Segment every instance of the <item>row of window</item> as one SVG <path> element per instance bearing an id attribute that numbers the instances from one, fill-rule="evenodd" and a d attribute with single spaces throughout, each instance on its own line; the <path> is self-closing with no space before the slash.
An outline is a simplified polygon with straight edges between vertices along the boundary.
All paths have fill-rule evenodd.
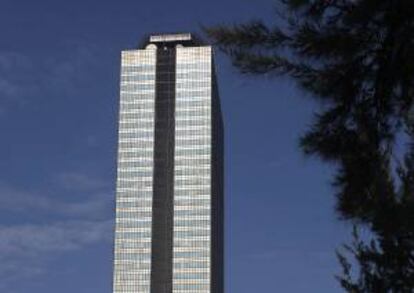
<path id="1" fill-rule="evenodd" d="M 120 160 L 118 162 L 118 170 L 124 171 L 128 171 L 128 170 L 132 171 L 143 170 L 152 170 L 153 166 L 153 159 L 148 157 L 138 157 L 134 159 Z"/>
<path id="2" fill-rule="evenodd" d="M 152 121 L 155 119 L 154 112 L 151 110 L 146 111 L 140 110 L 139 112 L 133 113 L 121 114 L 119 121 L 120 126 L 129 122 L 135 122 L 135 128 L 142 129 L 151 129 L 145 122 Z M 175 110 L 175 117 L 177 121 L 184 120 L 203 120 L 209 117 L 211 111 L 210 107 L 183 107 Z"/>
<path id="3" fill-rule="evenodd" d="M 210 164 L 204 164 L 202 165 L 175 165 L 175 170 L 174 175 L 180 177 L 178 176 L 194 175 L 198 176 L 199 175 L 210 175 Z M 118 161 L 118 167 L 121 169 L 125 169 L 129 167 L 144 166 L 148 166 L 149 162 L 152 162 L 151 158 L 135 157 L 130 157 L 126 158 L 122 157 Z M 176 152 L 176 156 L 180 156 L 180 158 L 187 157 L 190 155 L 205 156 L 209 156 L 209 152 L 200 150 L 188 151 L 180 155 L 180 152 Z"/>
<path id="4" fill-rule="evenodd" d="M 208 165 L 208 168 L 201 168 L 198 166 L 194 166 L 184 168 L 183 166 L 176 166 L 175 169 L 175 177 L 186 176 L 208 176 L 210 173 L 210 168 Z"/>
<path id="5" fill-rule="evenodd" d="M 138 129 L 137 131 L 125 133 L 120 133 L 118 139 L 119 137 L 119 142 L 124 142 L 128 140 L 126 139 L 133 139 L 146 138 L 153 137 L 154 133 L 152 129 Z"/>
<path id="6" fill-rule="evenodd" d="M 147 111 L 151 110 L 154 111 L 154 101 L 152 100 L 138 98 L 128 97 L 121 102 L 119 114 L 121 115 L 129 113 L 133 113 L 143 111 Z"/>
<path id="7" fill-rule="evenodd" d="M 122 241 L 122 239 L 119 239 L 119 240 L 115 242 L 116 250 L 124 251 L 129 249 L 134 250 L 134 249 L 151 248 L 152 244 L 151 242 L 146 242 L 140 241 L 130 242 Z M 131 267 L 133 267 L 133 264 L 131 264 Z"/>
<path id="8" fill-rule="evenodd" d="M 199 219 L 194 220 L 190 219 L 179 219 L 175 218 L 174 221 L 174 226 L 180 227 L 180 226 L 199 227 L 204 226 L 208 226 L 212 223 L 211 222 L 208 218 L 207 220 L 203 219 L 197 220 Z"/>
<path id="9" fill-rule="evenodd" d="M 117 204 L 117 219 L 121 219 L 125 218 L 125 220 L 131 219 L 135 217 L 139 217 L 145 220 L 145 217 L 148 217 L 148 220 L 151 220 L 152 214 L 152 207 L 151 202 L 145 201 L 140 203 L 139 207 L 133 208 L 122 208 Z M 209 216 L 211 212 L 209 206 L 179 206 L 175 207 L 174 214 L 177 218 L 182 216 L 186 217 L 193 216 Z"/>
<path id="10" fill-rule="evenodd" d="M 119 122 L 120 129 L 120 133 L 127 132 L 132 132 L 136 131 L 140 129 L 153 129 L 154 127 L 154 120 L 152 119 L 142 119 L 139 121 L 125 121 Z"/>
<path id="11" fill-rule="evenodd" d="M 121 75 L 125 73 L 138 72 L 148 73 L 155 72 L 155 63 L 153 64 L 143 64 L 129 65 L 126 59 L 121 68 Z"/>
<path id="12" fill-rule="evenodd" d="M 177 128 L 185 128 L 189 126 L 193 127 L 200 126 L 210 125 L 211 120 L 209 116 L 205 116 L 207 117 L 176 117 L 175 120 L 175 124 Z"/>
<path id="13" fill-rule="evenodd" d="M 154 116 L 154 109 L 153 107 L 149 107 L 146 105 L 142 105 L 143 104 L 140 105 L 134 109 L 125 109 L 125 110 L 120 112 L 119 120 L 130 119 L 135 119 L 139 118 L 143 115 L 149 115 L 146 113 L 152 113 Z"/>
<path id="14" fill-rule="evenodd" d="M 207 229 L 203 230 L 199 230 L 183 231 L 174 231 L 174 237 L 181 238 L 188 238 L 201 237 L 205 237 L 210 235 L 210 231 Z"/>
<path id="15" fill-rule="evenodd" d="M 143 112 L 154 112 L 154 103 L 136 103 L 133 108 L 125 107 L 120 112 L 120 117 L 126 117 L 126 115 L 131 114 L 135 114 Z M 134 116 L 131 117 L 134 118 Z"/>
<path id="16" fill-rule="evenodd" d="M 152 176 L 146 176 L 148 177 L 140 176 L 135 176 L 132 175 L 128 176 L 118 176 L 117 181 L 117 182 L 121 188 L 130 187 L 134 187 L 139 188 L 144 187 L 151 186 L 152 182 Z M 146 190 L 148 189 L 143 189 Z"/>
<path id="17" fill-rule="evenodd" d="M 121 209 L 122 208 L 128 208 L 137 207 L 141 207 L 142 205 L 141 206 L 142 201 L 140 200 L 141 201 L 129 202 L 125 202 L 117 201 L 117 208 Z M 137 216 L 136 214 L 135 216 Z"/>
<path id="18" fill-rule="evenodd" d="M 187 87 L 189 88 L 177 90 L 175 93 L 176 99 L 179 100 L 182 98 L 193 98 L 193 96 L 206 97 L 210 97 L 211 95 L 211 89 L 209 88 L 207 88 L 203 90 L 201 90 L 197 88 L 191 87 L 193 88 Z"/>
<path id="19" fill-rule="evenodd" d="M 210 181 L 211 182 L 210 178 L 196 177 L 192 178 L 184 179 L 176 178 L 174 179 L 174 183 L 176 186 L 181 185 L 209 185 Z"/>
<path id="20" fill-rule="evenodd" d="M 173 263 L 173 267 L 176 269 L 190 269 L 192 268 L 197 269 L 204 268 L 202 269 L 209 268 L 210 268 L 210 262 L 208 261 L 200 261 L 196 262 L 175 262 Z"/>
<path id="21" fill-rule="evenodd" d="M 126 269 L 121 265 L 122 266 L 115 267 L 115 284 L 119 284 L 122 280 L 124 285 L 128 285 L 131 286 L 134 284 L 138 285 L 139 284 L 141 285 L 147 283 L 150 279 L 150 268 L 146 269 Z M 117 273 L 119 272 L 120 274 Z"/>
<path id="22" fill-rule="evenodd" d="M 173 279 L 192 279 L 196 280 L 201 279 L 208 279 L 210 275 L 209 273 L 175 273 L 173 277 Z"/>
<path id="23" fill-rule="evenodd" d="M 121 230 L 118 230 L 116 231 L 118 239 L 119 238 L 124 238 L 137 239 L 137 240 L 141 238 L 151 238 L 151 231 L 139 231 L 129 232 L 125 232 Z"/>
<path id="24" fill-rule="evenodd" d="M 151 74 L 141 75 L 129 74 L 127 75 L 121 75 L 121 87 L 122 91 L 127 91 L 131 90 L 127 85 L 139 85 L 137 86 L 146 85 L 142 89 L 155 89 L 155 75 Z M 201 90 L 203 89 L 209 89 L 211 86 L 211 77 L 201 78 L 196 78 L 187 74 L 188 77 L 186 78 L 177 79 L 175 83 L 175 90 L 187 89 L 188 88 Z M 134 91 L 137 89 L 141 89 L 141 87 L 131 89 Z"/>
<path id="25" fill-rule="evenodd" d="M 141 222 L 146 221 L 151 222 L 152 218 L 152 209 L 148 209 L 148 206 L 144 206 L 142 210 L 136 211 L 129 211 L 121 210 L 121 208 L 117 202 L 118 210 L 118 212 L 116 216 L 116 222 L 120 224 L 127 223 L 125 222 L 131 223 L 136 222 L 132 220 L 135 218 L 139 218 Z M 140 221 L 135 221 L 138 222 Z"/>
<path id="26" fill-rule="evenodd" d="M 121 90 L 121 99 L 120 97 L 121 110 L 126 109 L 128 109 L 131 105 L 131 109 L 132 109 L 134 105 L 145 105 L 149 106 L 154 104 L 154 92 L 148 91 L 139 92 L 135 91 L 129 91 Z"/>
<path id="27" fill-rule="evenodd" d="M 147 91 L 151 92 L 155 91 L 155 84 L 153 83 L 126 83 L 128 84 L 123 83 L 122 85 L 121 83 L 121 91 L 139 91 L 139 92 L 143 91 Z"/>
<path id="28" fill-rule="evenodd" d="M 209 90 L 211 87 L 211 80 L 203 80 L 199 79 L 201 80 L 177 80 L 175 87 L 176 91 L 189 90 L 195 90 L 193 89 L 200 90 Z"/>
<path id="29" fill-rule="evenodd" d="M 149 253 L 139 253 L 131 254 L 133 253 L 123 254 L 118 254 L 115 248 L 115 261 L 117 261 L 121 264 L 120 266 L 122 269 L 123 263 L 128 262 L 133 262 L 133 261 L 141 263 L 147 263 L 151 261 L 151 254 Z M 127 272 L 132 272 L 130 271 L 129 271 Z M 116 269 L 116 264 L 115 267 Z"/>
<path id="30" fill-rule="evenodd" d="M 134 278 L 126 279 L 122 278 L 122 277 L 121 273 L 120 276 L 115 276 L 114 285 L 114 293 L 146 293 L 150 292 L 150 277 L 149 279 L 140 281 L 132 279 Z"/>
<path id="31" fill-rule="evenodd" d="M 145 130 L 145 129 L 152 130 L 154 127 L 154 123 L 153 119 L 146 119 L 143 118 L 139 119 L 131 119 L 120 121 L 120 133 L 131 133 L 139 131 L 140 129 Z M 197 117 L 187 117 L 183 116 L 181 117 L 176 117 L 175 121 L 176 123 L 176 130 L 203 127 L 210 127 L 210 120 L 209 116 Z"/>
<path id="32" fill-rule="evenodd" d="M 181 70 L 181 71 L 176 73 L 176 78 L 178 83 L 180 80 L 189 79 L 211 79 L 211 71 L 209 70 L 204 70 L 188 69 L 185 71 Z"/>
<path id="33" fill-rule="evenodd" d="M 138 208 L 143 208 L 147 206 L 147 202 L 153 201 L 152 200 L 152 195 L 146 194 L 147 190 L 141 194 L 141 190 L 137 190 L 135 191 L 135 195 L 129 194 L 127 195 L 129 196 L 125 196 L 125 194 L 117 192 L 117 203 L 140 202 L 143 205 Z M 126 208 L 119 206 L 118 207 L 117 205 L 117 209 L 122 210 Z M 129 208 L 124 211 L 135 211 L 135 209 L 129 209 Z M 136 209 L 137 212 L 140 209 Z"/>
<path id="34" fill-rule="evenodd" d="M 152 184 L 152 178 L 135 178 L 138 180 L 132 179 L 133 180 L 127 179 L 122 179 L 118 177 L 117 180 L 117 192 L 134 192 L 151 191 L 152 193 L 152 187 L 151 182 Z M 134 184 L 135 181 L 138 184 Z"/>
<path id="35" fill-rule="evenodd" d="M 149 200 L 141 200 L 141 203 L 139 207 L 120 207 L 118 206 L 116 207 L 117 213 L 120 213 L 120 218 L 123 214 L 121 213 L 132 212 L 137 212 L 141 210 L 141 209 L 146 207 L 150 208 L 147 210 L 151 210 L 152 206 L 152 198 L 147 199 Z"/>
<path id="36" fill-rule="evenodd" d="M 118 169 L 118 175 L 123 181 L 123 179 L 141 177 L 150 177 L 153 175 L 153 171 L 152 169 L 139 171 L 133 171 L 129 170 L 125 171 L 120 169 Z"/>
<path id="37" fill-rule="evenodd" d="M 154 64 L 155 66 L 156 51 L 154 50 L 125 50 L 127 51 L 122 51 L 121 58 L 122 65 L 123 64 L 127 65 L 146 64 Z"/>
<path id="38" fill-rule="evenodd" d="M 210 250 L 208 249 L 199 249 L 193 248 L 193 250 L 189 251 L 177 251 L 175 248 L 173 254 L 173 258 L 190 258 L 188 259 L 199 257 L 203 257 L 208 258 L 210 255 Z M 121 262 L 124 260 L 128 260 L 143 261 L 149 260 L 151 258 L 151 254 L 149 252 L 143 253 L 121 253 L 115 249 L 115 260 L 119 260 L 117 261 Z"/>
<path id="39" fill-rule="evenodd" d="M 194 70 L 207 72 L 211 72 L 211 63 L 209 62 L 197 62 L 197 61 L 193 63 L 183 63 L 179 61 L 181 60 L 177 60 L 176 69 L 176 71 L 178 74 L 187 72 L 188 71 L 192 71 Z"/>
<path id="40" fill-rule="evenodd" d="M 198 257 L 199 258 L 209 258 L 210 256 L 210 251 L 208 250 L 203 250 L 199 249 L 199 250 L 192 249 L 191 251 L 173 251 L 173 258 L 177 259 L 177 260 L 181 258 L 186 259 L 190 259 L 186 261 L 196 261 Z"/>
<path id="41" fill-rule="evenodd" d="M 207 119 L 210 117 L 210 109 L 196 108 L 191 109 L 187 108 L 189 109 L 176 109 L 175 116 L 175 120 L 194 120 L 198 119 L 202 120 Z"/>
<path id="42" fill-rule="evenodd" d="M 192 166 L 199 165 L 210 164 L 211 159 L 209 155 L 206 155 L 206 157 L 194 156 L 193 157 L 187 156 L 176 156 L 175 159 L 175 164 L 178 165 L 194 165 Z M 199 140 L 186 140 L 189 141 L 201 141 Z"/>
<path id="43" fill-rule="evenodd" d="M 210 109 L 211 107 L 210 102 L 206 100 L 178 100 L 175 105 L 176 109 L 189 108 L 203 108 Z"/>
<path id="44" fill-rule="evenodd" d="M 124 114 L 122 112 L 119 118 L 119 123 L 122 124 L 126 122 L 134 122 L 142 120 L 155 119 L 154 111 L 151 109 L 147 110 L 149 111 L 140 110 L 140 111 L 136 113 L 132 113 Z M 138 124 L 139 128 L 142 128 L 142 126 Z"/>
<path id="45" fill-rule="evenodd" d="M 143 128 L 140 124 L 140 127 L 128 128 L 120 128 L 119 131 L 119 135 L 133 134 L 143 132 L 153 132 L 154 130 L 154 122 L 152 122 L 151 125 L 147 125 L 144 127 Z"/>
<path id="46" fill-rule="evenodd" d="M 124 74 L 121 73 L 121 83 L 126 82 L 146 81 L 150 81 L 155 82 L 156 77 L 155 72 L 147 72 L 149 71 L 141 72 L 137 72 L 131 71 L 133 72 L 124 72 Z"/>
<path id="47" fill-rule="evenodd" d="M 140 240 L 144 240 L 138 232 L 132 232 L 118 231 L 117 229 L 116 246 L 116 256 L 125 256 L 122 258 L 134 257 L 130 255 L 136 255 L 136 257 L 140 257 L 141 255 L 146 253 L 150 253 L 151 244 L 150 237 L 145 238 L 149 241 L 142 241 Z M 180 247 L 194 248 L 208 248 L 210 245 L 210 230 L 195 230 L 193 231 L 178 231 L 174 232 L 174 246 L 178 251 Z M 125 239 L 135 239 L 139 241 L 129 242 Z M 130 233 L 134 235 L 133 237 L 125 236 L 126 233 Z M 117 257 L 117 259 L 121 259 Z"/>
<path id="48" fill-rule="evenodd" d="M 139 141 L 131 142 L 120 142 L 118 143 L 118 147 L 122 149 L 136 147 L 134 148 L 141 147 L 148 148 L 153 147 L 154 143 L 154 139 L 151 137 L 150 137 L 146 139 L 145 138 L 141 138 Z"/>
<path id="49" fill-rule="evenodd" d="M 153 154 L 153 149 L 152 147 L 149 147 L 145 148 L 137 148 L 131 149 L 133 148 L 125 149 L 119 149 L 118 152 L 118 158 L 121 162 L 123 160 L 121 159 L 136 158 L 146 158 L 144 157 L 152 158 Z"/>
<path id="50" fill-rule="evenodd" d="M 133 254 L 137 254 L 138 255 L 151 253 L 151 246 L 142 248 L 122 248 L 119 246 L 117 246 L 115 255 L 118 256 L 122 256 L 124 258 L 128 258 L 129 256 Z"/>

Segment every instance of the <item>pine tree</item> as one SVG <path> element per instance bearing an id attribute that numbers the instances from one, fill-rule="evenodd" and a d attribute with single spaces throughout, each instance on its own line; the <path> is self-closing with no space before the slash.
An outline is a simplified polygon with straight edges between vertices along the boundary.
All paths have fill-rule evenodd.
<path id="1" fill-rule="evenodd" d="M 337 254 L 344 270 L 342 276 L 338 276 L 343 288 L 349 292 L 414 292 L 414 143 L 406 143 L 405 156 L 396 151 L 396 144 L 406 140 L 414 142 L 412 122 L 414 90 L 414 0 L 281 0 L 275 26 L 257 20 L 244 24 L 206 28 L 207 34 L 232 60 L 242 73 L 285 75 L 295 80 L 300 88 L 322 103 L 320 112 L 314 116 L 312 125 L 301 139 L 301 147 L 307 155 L 314 155 L 339 167 L 334 179 L 337 201 L 337 213 L 343 219 L 351 221 L 356 226 L 369 230 L 372 236 L 372 242 L 362 241 L 355 231 L 353 243 L 345 248 L 356 258 L 359 268 L 352 274 L 350 264 L 343 252 Z M 405 157 L 404 163 L 398 162 L 400 157 Z"/>

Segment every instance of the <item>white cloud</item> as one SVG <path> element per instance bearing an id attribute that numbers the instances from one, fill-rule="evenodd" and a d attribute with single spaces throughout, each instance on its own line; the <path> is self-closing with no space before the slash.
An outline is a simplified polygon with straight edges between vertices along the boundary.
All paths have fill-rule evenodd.
<path id="1" fill-rule="evenodd" d="M 0 80 L 0 94 L 5 96 L 6 97 L 10 97 L 16 95 L 16 94 L 18 91 L 18 87 L 7 80 Z"/>
<path id="2" fill-rule="evenodd" d="M 27 256 L 31 257 L 43 254 L 50 254 L 56 252 L 60 252 L 80 249 L 86 246 L 105 241 L 109 241 L 112 236 L 112 220 L 105 220 L 103 221 L 79 221 L 61 222 L 49 224 L 38 225 L 32 224 L 28 224 L 9 226 L 0 226 L 0 259 L 9 259 L 13 257 L 18 257 Z"/>
<path id="3" fill-rule="evenodd" d="M 0 287 L 0 292 L 15 293 L 14 285 L 16 282 L 20 282 L 30 280 L 35 280 L 39 277 L 46 274 L 47 272 L 44 267 L 37 262 L 32 260 L 23 259 L 11 261 L 0 260 L 3 262 L 0 265 L 0 280 L 1 278 Z"/>
<path id="4" fill-rule="evenodd" d="M 28 279 L 33 279 L 48 272 L 46 262 L 56 257 L 60 254 L 83 249 L 100 243 L 112 241 L 113 220 L 105 220 L 103 221 L 73 221 L 39 225 L 29 224 L 9 226 L 0 226 L 0 280 L 2 280 L 0 288 L 9 290 L 11 284 L 17 280 Z"/>
<path id="5" fill-rule="evenodd" d="M 3 110 L 14 104 L 25 105 L 29 103 L 34 99 L 51 96 L 69 96 L 78 95 L 84 84 L 88 83 L 87 78 L 94 75 L 90 73 L 98 69 L 102 62 L 98 62 L 99 47 L 84 42 L 82 43 L 70 43 L 66 44 L 62 51 L 69 52 L 60 56 L 46 57 L 37 60 L 32 56 L 14 52 L 0 51 L 0 104 Z"/>
<path id="6" fill-rule="evenodd" d="M 65 172 L 58 175 L 57 178 L 60 184 L 66 188 L 74 190 L 90 190 L 99 189 L 107 187 L 107 183 L 104 181 L 98 178 L 81 173 L 77 172 Z"/>
<path id="7" fill-rule="evenodd" d="M 51 216 L 62 216 L 80 219 L 78 218 L 102 218 L 108 215 L 108 213 L 113 207 L 114 196 L 109 192 L 85 192 L 86 194 L 82 200 L 74 201 L 64 201 L 52 196 L 46 196 L 33 192 L 26 192 L 0 183 L 0 210 L 16 213 L 22 213 L 30 211 L 32 215 L 38 213 L 46 213 Z"/>
<path id="8" fill-rule="evenodd" d="M 25 56 L 25 55 L 13 52 L 6 52 L 2 51 L 4 52 L 0 52 L 0 70 L 11 70 L 14 68 L 30 68 L 32 64 L 31 63 L 28 57 Z"/>
<path id="9" fill-rule="evenodd" d="M 43 210 L 51 209 L 53 207 L 52 200 L 48 198 L 44 197 L 38 195 L 33 193 L 31 194 L 26 192 L 9 186 L 4 184 L 0 184 L 0 209 L 4 209 L 15 212 L 24 211 L 28 209 Z"/>
<path id="10" fill-rule="evenodd" d="M 27 57 L 21 54 L 10 52 L 0 52 L 0 102 L 11 101 L 20 103 L 24 103 L 24 99 L 23 96 L 27 93 L 33 90 L 35 86 L 33 77 L 34 69 L 33 65 Z"/>
<path id="11" fill-rule="evenodd" d="M 35 280 L 48 272 L 48 262 L 53 260 L 61 254 L 84 249 L 100 243 L 107 243 L 112 240 L 113 230 L 112 210 L 113 196 L 109 193 L 104 193 L 95 191 L 82 191 L 87 195 L 75 202 L 64 201 L 55 197 L 38 194 L 33 191 L 29 192 L 0 183 L 0 215 L 13 214 L 19 218 L 18 224 L 14 223 L 0 226 L 0 291 L 12 292 L 13 283 L 18 282 L 21 278 Z M 94 187 L 98 186 L 97 182 L 87 184 L 81 180 L 83 187 Z M 31 220 L 25 223 L 28 215 Z"/>

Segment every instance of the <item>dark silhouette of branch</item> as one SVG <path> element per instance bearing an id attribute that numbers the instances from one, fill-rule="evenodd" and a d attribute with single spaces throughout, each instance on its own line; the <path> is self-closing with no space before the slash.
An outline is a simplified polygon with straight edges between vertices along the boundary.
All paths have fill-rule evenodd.
<path id="1" fill-rule="evenodd" d="M 343 269 L 343 275 L 337 278 L 347 292 L 414 292 L 414 227 L 413 223 L 414 211 L 414 134 L 413 130 L 414 66 L 414 1 L 408 0 L 279 0 L 284 8 L 284 16 L 277 16 L 277 25 L 270 25 L 258 20 L 239 25 L 211 27 L 204 29 L 214 43 L 232 59 L 234 65 L 244 74 L 272 74 L 290 76 L 304 92 L 323 102 L 320 112 L 316 114 L 310 127 L 300 140 L 300 146 L 306 154 L 313 155 L 338 166 L 333 183 L 336 191 L 338 216 L 370 231 L 372 241 L 361 240 L 355 230 L 352 243 L 345 251 L 356 259 L 359 266 L 358 277 L 351 273 L 351 266 L 344 253 L 339 253 L 338 257 Z M 407 141 L 404 154 L 396 151 L 396 143 Z"/>

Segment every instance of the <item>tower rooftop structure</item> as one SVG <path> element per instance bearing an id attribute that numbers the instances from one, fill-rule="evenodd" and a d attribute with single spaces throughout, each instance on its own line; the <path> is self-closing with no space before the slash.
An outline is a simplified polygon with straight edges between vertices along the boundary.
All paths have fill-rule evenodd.
<path id="1" fill-rule="evenodd" d="M 156 34 L 145 36 L 139 47 L 143 49 L 152 44 L 158 47 L 174 47 L 178 45 L 182 45 L 183 47 L 192 46 L 200 46 L 204 44 L 199 37 L 192 33 L 168 33 L 164 34 Z"/>
<path id="2" fill-rule="evenodd" d="M 192 39 L 192 35 L 189 33 L 182 33 L 180 34 L 170 34 L 156 35 L 152 35 L 149 37 L 149 41 L 153 43 L 166 42 L 186 41 L 191 41 Z"/>

